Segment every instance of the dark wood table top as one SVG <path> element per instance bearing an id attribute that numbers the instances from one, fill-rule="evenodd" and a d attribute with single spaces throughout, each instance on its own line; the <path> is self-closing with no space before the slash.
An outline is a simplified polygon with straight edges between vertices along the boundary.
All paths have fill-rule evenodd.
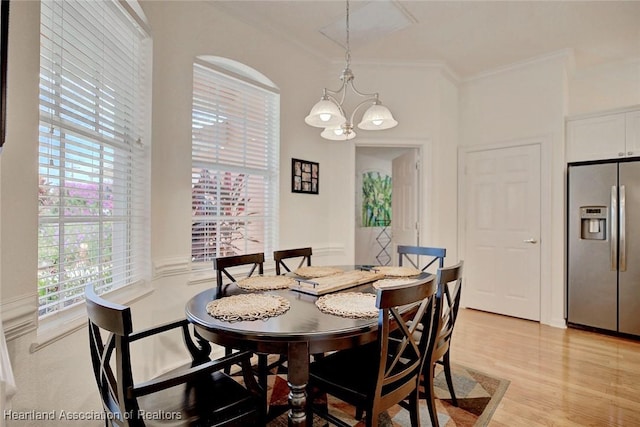
<path id="1" fill-rule="evenodd" d="M 262 320 L 228 322 L 217 319 L 207 313 L 206 307 L 207 303 L 217 298 L 216 289 L 212 288 L 195 295 L 186 305 L 186 317 L 196 325 L 200 326 L 199 331 L 206 330 L 204 338 L 223 345 L 231 345 L 261 352 L 287 354 L 287 343 L 304 341 L 309 343 L 311 353 L 334 350 L 351 347 L 375 339 L 375 332 L 377 328 L 377 318 L 365 319 L 353 319 L 321 312 L 315 305 L 318 297 L 290 289 L 271 291 L 265 293 L 283 296 L 290 302 L 290 309 L 281 315 Z M 222 296 L 228 296 L 246 292 L 232 283 L 223 288 Z M 369 283 L 346 289 L 340 292 L 362 292 L 373 293 L 374 289 Z M 360 268 L 358 266 L 348 266 L 344 270 Z"/>

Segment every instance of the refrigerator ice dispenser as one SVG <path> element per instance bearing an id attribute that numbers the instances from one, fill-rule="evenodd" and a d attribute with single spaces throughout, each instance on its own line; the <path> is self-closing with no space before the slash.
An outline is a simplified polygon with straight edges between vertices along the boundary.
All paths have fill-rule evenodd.
<path id="1" fill-rule="evenodd" d="M 580 206 L 581 230 L 581 239 L 586 240 L 605 240 L 606 238 L 607 206 Z"/>

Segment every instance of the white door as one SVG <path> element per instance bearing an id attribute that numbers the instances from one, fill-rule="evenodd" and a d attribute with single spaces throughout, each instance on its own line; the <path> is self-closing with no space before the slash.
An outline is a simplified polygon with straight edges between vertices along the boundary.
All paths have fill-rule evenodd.
<path id="1" fill-rule="evenodd" d="M 419 174 L 418 149 L 412 149 L 392 160 L 392 219 L 391 223 L 392 227 L 392 260 L 391 264 L 397 265 L 397 245 L 417 245 L 419 241 L 418 228 L 418 210 Z"/>
<path id="2" fill-rule="evenodd" d="M 465 272 L 464 305 L 471 308 L 532 320 L 540 321 L 540 231 L 541 211 L 540 146 L 534 144 L 470 152 L 465 154 L 465 236 Z"/>

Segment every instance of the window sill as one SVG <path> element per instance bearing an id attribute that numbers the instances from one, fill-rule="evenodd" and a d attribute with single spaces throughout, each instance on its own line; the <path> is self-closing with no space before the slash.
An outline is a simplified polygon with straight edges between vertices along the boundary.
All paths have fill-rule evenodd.
<path id="1" fill-rule="evenodd" d="M 30 346 L 30 352 L 33 353 L 73 333 L 86 326 L 87 322 L 86 308 L 84 302 L 39 321 L 36 339 Z M 154 291 L 147 282 L 141 281 L 106 294 L 109 300 L 121 304 L 128 304 L 149 294 Z"/>

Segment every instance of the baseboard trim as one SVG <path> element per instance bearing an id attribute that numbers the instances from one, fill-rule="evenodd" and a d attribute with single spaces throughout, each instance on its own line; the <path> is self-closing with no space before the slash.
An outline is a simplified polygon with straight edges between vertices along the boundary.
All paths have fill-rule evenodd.
<path id="1" fill-rule="evenodd" d="M 36 330 L 38 325 L 38 301 L 37 294 L 33 293 L 14 298 L 3 300 L 1 305 L 2 321 L 6 339 L 9 341 L 29 333 Z"/>
<path id="2" fill-rule="evenodd" d="M 191 268 L 191 264 L 189 258 L 185 257 L 173 257 L 171 258 L 166 258 L 162 259 L 154 260 L 153 265 L 153 277 L 156 278 L 166 277 L 175 275 L 182 274 L 189 272 Z"/>

